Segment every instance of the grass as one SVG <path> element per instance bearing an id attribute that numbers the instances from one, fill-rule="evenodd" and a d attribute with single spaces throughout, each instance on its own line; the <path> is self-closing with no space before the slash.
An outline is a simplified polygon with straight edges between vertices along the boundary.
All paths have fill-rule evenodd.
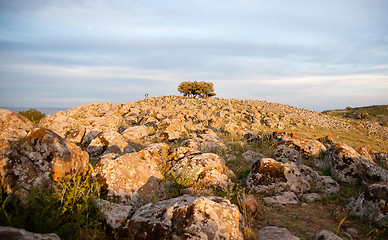
<path id="1" fill-rule="evenodd" d="M 105 233 L 104 220 L 99 208 L 97 206 L 96 202 L 99 198 L 99 185 L 88 177 L 84 178 L 74 175 L 56 183 L 53 188 L 45 188 L 39 189 L 35 188 L 31 188 L 26 199 L 22 200 L 17 193 L 7 196 L 3 193 L 1 198 L 0 225 L 5 226 L 10 226 L 24 229 L 28 231 L 40 233 L 55 233 L 63 239 L 100 239 L 105 238 Z"/>

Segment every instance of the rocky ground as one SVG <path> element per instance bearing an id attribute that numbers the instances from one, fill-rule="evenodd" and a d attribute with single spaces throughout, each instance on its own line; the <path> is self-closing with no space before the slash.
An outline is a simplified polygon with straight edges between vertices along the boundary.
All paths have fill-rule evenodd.
<path id="1" fill-rule="evenodd" d="M 388 157 L 388 128 L 377 123 L 342 119 L 303 109 L 262 101 L 211 98 L 207 99 L 192 99 L 174 96 L 149 98 L 124 104 L 94 103 L 67 110 L 44 118 L 36 125 L 19 115 L 0 108 L 0 172 L 3 195 L 19 195 L 22 204 L 30 189 L 54 186 L 57 181 L 69 175 L 89 176 L 101 184 L 101 198 L 98 203 L 105 219 L 105 224 L 116 233 L 112 238 L 161 239 L 381 239 L 387 238 L 388 212 Z M 1 228 L 0 237 L 15 234 L 8 228 Z"/>

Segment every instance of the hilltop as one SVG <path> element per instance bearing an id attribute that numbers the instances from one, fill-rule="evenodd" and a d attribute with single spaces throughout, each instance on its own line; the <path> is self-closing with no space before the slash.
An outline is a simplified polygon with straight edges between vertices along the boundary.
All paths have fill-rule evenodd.
<path id="1" fill-rule="evenodd" d="M 124 104 L 92 103 L 46 116 L 35 126 L 24 117 L 6 110 L 0 110 L 1 175 L 3 196 L 1 203 L 4 207 L 0 214 L 0 224 L 23 228 L 29 231 L 54 232 L 66 239 L 74 237 L 79 231 L 84 233 L 83 239 L 167 239 L 175 237 L 194 239 L 260 239 L 277 234 L 283 239 L 340 239 L 383 239 L 387 237 L 388 203 L 388 128 L 374 121 L 349 119 L 265 101 L 212 98 L 195 99 L 177 96 L 149 97 Z M 46 205 L 54 207 L 51 213 L 64 221 L 71 216 L 70 231 L 39 215 L 43 210 L 33 199 L 49 201 Z M 35 188 L 51 187 L 55 188 L 29 199 L 35 204 L 22 204 Z M 77 208 L 62 205 L 64 200 L 72 197 L 75 192 L 88 194 L 71 201 Z M 42 222 L 42 226 L 30 225 L 36 214 Z M 7 202 L 8 195 L 20 198 L 20 202 Z M 83 191 L 73 191 L 75 186 L 82 187 Z M 88 215 L 88 221 L 81 220 Z M 29 212 L 37 213 L 30 217 Z"/>

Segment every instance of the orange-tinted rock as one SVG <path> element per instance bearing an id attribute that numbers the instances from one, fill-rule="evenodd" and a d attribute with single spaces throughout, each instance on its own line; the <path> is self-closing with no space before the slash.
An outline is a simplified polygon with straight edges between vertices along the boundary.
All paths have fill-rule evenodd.
<path id="1" fill-rule="evenodd" d="M 1 182 L 6 192 L 10 193 L 19 186 L 21 186 L 22 191 L 27 190 L 32 187 L 37 187 L 50 186 L 52 182 L 70 174 L 86 174 L 89 167 L 89 161 L 88 154 L 73 144 L 68 144 L 65 140 L 55 133 L 47 129 L 39 129 L 30 133 L 26 137 L 14 142 L 5 150 L 6 154 L 2 160 L 2 164 L 0 169 L 1 177 Z"/>
<path id="2" fill-rule="evenodd" d="M 243 239 L 239 227 L 240 212 L 236 206 L 232 204 L 227 200 L 217 197 L 210 197 L 185 195 L 180 197 L 159 202 L 148 204 L 138 209 L 128 222 L 127 228 L 136 239 L 214 239 L 237 240 Z"/>
<path id="3" fill-rule="evenodd" d="M 338 179 L 344 182 L 353 183 L 357 182 L 370 183 L 382 181 L 388 181 L 388 170 L 382 168 L 377 165 L 373 162 L 366 158 L 361 155 L 351 147 L 345 144 L 337 144 L 329 148 L 325 156 L 324 162 L 325 166 L 331 169 L 331 173 Z"/>
<path id="4" fill-rule="evenodd" d="M 5 109 L 0 109 L 0 138 L 6 138 L 15 140 L 19 138 L 25 137 L 29 131 L 33 128 L 33 126 L 32 122 L 23 116 Z"/>
<path id="5" fill-rule="evenodd" d="M 310 189 L 310 185 L 301 173 L 299 169 L 295 163 L 291 162 L 284 164 L 280 163 L 273 159 L 269 158 L 264 158 L 253 164 L 252 169 L 247 178 L 247 187 L 258 192 L 271 191 L 279 192 L 287 190 L 288 191 L 292 191 L 296 193 L 301 193 L 306 192 Z"/>

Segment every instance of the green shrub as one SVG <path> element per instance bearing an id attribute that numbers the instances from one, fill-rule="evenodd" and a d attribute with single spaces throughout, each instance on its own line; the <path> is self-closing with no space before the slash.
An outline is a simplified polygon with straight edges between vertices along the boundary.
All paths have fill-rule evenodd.
<path id="1" fill-rule="evenodd" d="M 10 226 L 24 229 L 28 231 L 40 233 L 55 233 L 63 239 L 100 239 L 104 234 L 103 216 L 96 204 L 99 198 L 99 192 L 100 186 L 88 177 L 84 178 L 74 175 L 57 183 L 53 188 L 33 188 L 29 190 L 26 202 L 22 204 L 20 200 L 7 201 L 4 197 L 1 198 L 2 204 L 0 215 L 0 225 Z M 16 198 L 17 194 L 12 197 Z"/>
<path id="2" fill-rule="evenodd" d="M 36 124 L 37 123 L 43 118 L 46 116 L 45 114 L 33 108 L 30 109 L 26 111 L 20 111 L 17 113 L 25 117 L 31 121 Z"/>

